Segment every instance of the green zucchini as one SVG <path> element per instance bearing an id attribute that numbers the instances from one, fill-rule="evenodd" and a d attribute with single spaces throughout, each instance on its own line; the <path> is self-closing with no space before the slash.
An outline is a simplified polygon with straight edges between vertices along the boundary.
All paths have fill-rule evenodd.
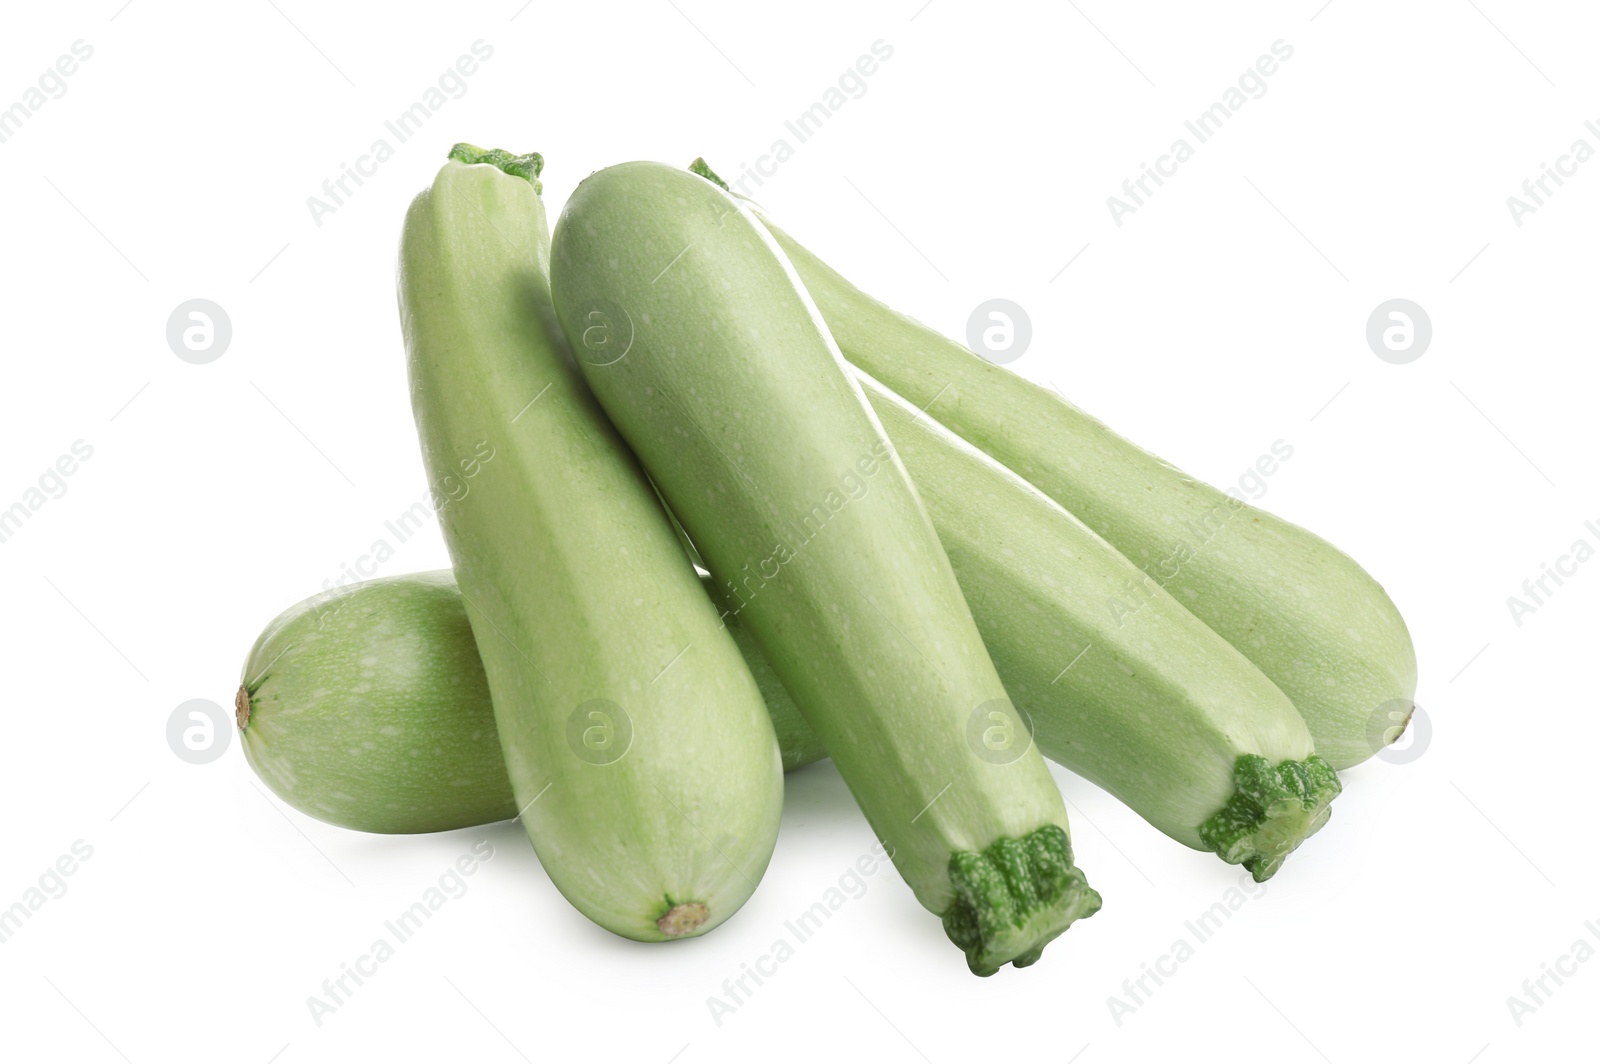
<path id="1" fill-rule="evenodd" d="M 247 763 L 277 796 L 303 813 L 345 828 L 376 833 L 419 833 L 449 830 L 514 818 L 519 810 L 502 758 L 488 686 L 466 610 L 451 571 L 443 570 L 370 580 L 314 596 L 286 610 L 263 631 L 248 656 L 234 704 Z M 776 732 L 786 771 L 827 756 L 748 632 L 731 616 L 727 625 L 762 693 Z"/>
<path id="2" fill-rule="evenodd" d="M 1026 479 L 1097 532 L 1144 571 L 1127 593 L 1118 597 L 1122 609 L 1135 610 L 1148 592 L 1162 587 L 1251 661 L 1287 695 L 1305 719 L 1321 756 L 1338 770 L 1360 763 L 1400 737 L 1412 711 L 1417 675 L 1414 646 L 1400 614 L 1382 587 L 1351 558 L 1318 536 L 1193 478 L 1121 437 L 1080 408 L 864 294 L 756 209 L 756 213 L 788 257 L 847 359 Z M 698 159 L 692 169 L 720 185 L 720 180 Z"/>
<path id="3" fill-rule="evenodd" d="M 759 223 L 726 193 L 680 170 L 656 163 L 628 163 L 592 174 L 574 191 L 557 226 L 552 249 L 552 289 L 559 318 L 596 396 L 643 463 L 715 576 L 741 600 L 740 612 L 922 905 L 937 914 L 978 975 L 1035 961 L 1048 941 L 1101 904 L 1072 862 L 1064 803 L 1038 751 L 1020 743 L 1004 757 L 985 757 L 967 739 L 974 719 L 1018 734 L 1022 727 L 984 647 L 928 516 L 809 299 Z"/>
<path id="4" fill-rule="evenodd" d="M 1311 735 L 1292 703 L 1262 672 L 1165 592 L 1154 588 L 1141 609 L 1124 620 L 1104 606 L 1142 576 L 1138 568 L 1054 501 L 859 370 L 865 392 L 918 488 L 1010 698 L 1031 718 L 1036 744 L 1046 756 L 1100 785 L 1173 839 L 1245 866 L 1259 882 L 1273 874 L 1296 846 L 1325 823 L 1340 786 L 1332 767 L 1315 755 Z"/>
<path id="5" fill-rule="evenodd" d="M 727 919 L 750 896 L 770 859 L 781 813 L 782 774 L 777 743 L 756 682 L 702 588 L 653 489 L 584 386 L 554 322 L 548 287 L 549 238 L 537 180 L 541 159 L 458 145 L 430 188 L 416 197 L 405 219 L 400 252 L 399 297 L 414 411 L 427 470 L 434 484 L 452 483 L 485 441 L 496 453 L 438 513 L 486 675 L 504 759 L 525 830 L 554 884 L 587 917 L 622 936 L 650 941 L 703 933 Z"/>
<path id="6" fill-rule="evenodd" d="M 915 482 L 1007 692 L 1031 719 L 1040 752 L 1105 788 L 1177 841 L 1244 865 L 1260 880 L 1272 874 L 1298 843 L 1321 827 L 1340 785 L 1330 768 L 1314 755 L 1305 724 L 1282 693 L 1239 653 L 1162 591 L 1122 625 L 1102 605 L 1140 575 L 1137 568 L 1053 501 L 858 370 L 865 393 Z M 516 809 L 500 759 L 487 693 L 463 606 L 448 572 L 372 581 L 302 603 L 271 625 L 252 652 L 238 705 L 256 721 L 243 735 L 257 773 L 288 802 L 312 815 L 361 830 L 420 833 L 513 817 Z M 733 608 L 724 617 L 766 699 L 788 770 L 826 755 Z"/>

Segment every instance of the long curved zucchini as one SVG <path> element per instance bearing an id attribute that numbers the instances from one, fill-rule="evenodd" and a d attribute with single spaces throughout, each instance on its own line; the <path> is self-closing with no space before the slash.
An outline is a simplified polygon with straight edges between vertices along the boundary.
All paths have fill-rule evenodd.
<path id="1" fill-rule="evenodd" d="M 578 909 L 605 928 L 634 939 L 659 940 L 703 933 L 729 917 L 749 897 L 771 857 L 781 812 L 782 778 L 778 748 L 760 691 L 699 583 L 652 488 L 585 388 L 555 327 L 548 290 L 549 238 L 536 178 L 542 160 L 458 145 L 430 188 L 417 196 L 406 217 L 400 250 L 399 295 L 414 409 L 426 467 L 433 483 L 452 483 L 485 440 L 496 454 L 440 511 L 440 520 L 486 672 L 504 759 L 525 828 L 551 880 Z"/>
<path id="2" fill-rule="evenodd" d="M 988 758 L 967 739 L 974 720 L 1018 732 L 1021 725 L 982 643 L 926 512 L 810 302 L 760 224 L 723 191 L 683 171 L 656 163 L 628 163 L 591 174 L 572 195 L 557 226 L 552 249 L 552 287 L 557 313 L 594 392 L 650 473 L 715 576 L 741 595 L 740 611 L 923 906 L 936 913 L 977 974 L 1034 962 L 1051 939 L 1100 905 L 1072 862 L 1064 804 L 1038 752 L 1024 742 Z"/>
<path id="3" fill-rule="evenodd" d="M 1381 586 L 1347 555 L 1316 535 L 1197 480 L 1118 435 L 1078 407 L 868 296 L 812 254 L 756 208 L 755 212 L 793 265 L 846 358 L 1030 482 L 1087 524 L 1143 570 L 1128 606 L 1135 607 L 1148 589 L 1164 588 L 1273 680 L 1306 719 L 1319 754 L 1338 770 L 1361 763 L 1401 735 L 1412 711 L 1417 675 L 1414 649 L 1403 619 Z M 720 185 L 721 181 L 698 159 L 693 170 Z"/>
<path id="4" fill-rule="evenodd" d="M 501 753 L 488 684 L 462 597 L 449 569 L 370 580 L 314 596 L 286 610 L 266 627 L 249 653 L 234 705 L 247 762 L 274 793 L 297 810 L 339 826 L 367 832 L 407 834 L 449 830 L 510 819 L 519 811 Z M 787 771 L 827 756 L 748 632 L 731 616 L 727 625 L 764 697 Z"/>

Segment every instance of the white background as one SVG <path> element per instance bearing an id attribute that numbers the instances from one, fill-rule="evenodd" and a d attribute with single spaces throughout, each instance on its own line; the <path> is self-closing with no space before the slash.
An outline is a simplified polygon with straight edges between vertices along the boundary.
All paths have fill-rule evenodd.
<path id="1" fill-rule="evenodd" d="M 80 438 L 94 454 L 0 551 L 7 695 L 0 759 L 0 907 L 9 906 L 81 838 L 93 855 L 0 951 L 0 1041 L 8 1058 L 147 1061 L 474 1060 L 1034 1060 L 1547 1061 L 1589 1057 L 1600 963 L 1586 963 L 1518 1026 L 1506 1000 L 1600 925 L 1591 808 L 1600 563 L 1585 566 L 1518 627 L 1505 602 L 1600 519 L 1593 467 L 1598 160 L 1516 226 L 1505 201 L 1600 119 L 1595 15 L 1578 4 L 1316 2 L 1128 6 L 907 0 L 774 6 L 711 0 L 356 5 L 107 1 L 13 9 L 0 42 L 0 107 L 8 106 L 80 38 L 94 53 L 0 150 L 5 383 L 0 392 L 0 509 L 12 504 Z M 1073 813 L 1078 858 L 1106 905 L 1051 946 L 1038 966 L 978 980 L 892 872 L 882 872 L 720 1027 L 705 1005 L 871 846 L 871 834 L 829 765 L 790 776 L 783 834 L 762 888 L 738 916 L 711 936 L 663 947 L 632 944 L 590 925 L 557 895 L 514 822 L 420 839 L 355 835 L 306 818 L 264 794 L 237 747 L 203 767 L 174 757 L 164 734 L 173 707 L 195 697 L 229 705 L 246 650 L 267 619 L 355 563 L 426 488 L 408 405 L 392 278 L 401 212 L 457 139 L 543 154 L 551 218 L 583 175 L 623 159 L 709 160 L 728 177 L 755 160 L 879 38 L 894 55 L 756 194 L 777 220 L 869 291 L 957 337 L 978 302 L 1003 295 L 1031 313 L 1034 345 L 1017 364 L 1189 472 L 1226 486 L 1280 439 L 1294 447 L 1260 503 L 1348 549 L 1391 591 L 1415 634 L 1431 744 L 1407 765 L 1373 761 L 1348 773 L 1330 825 L 1120 1026 L 1106 1004 L 1237 882 L 1237 870 L 1173 844 L 1095 788 L 1057 771 Z M 1281 38 L 1294 56 L 1142 209 L 1115 225 L 1105 202 Z M 436 917 L 319 1027 L 305 1003 L 480 838 L 495 854 Z M 480 38 L 494 56 L 319 227 L 305 204 Z M 1395 296 L 1417 300 L 1433 319 L 1433 345 L 1409 366 L 1380 362 L 1363 338 L 1372 308 Z M 217 301 L 233 321 L 232 346 L 209 366 L 180 362 L 164 339 L 172 308 L 196 296 Z M 447 564 L 441 537 L 429 529 L 380 568 L 385 575 Z"/>

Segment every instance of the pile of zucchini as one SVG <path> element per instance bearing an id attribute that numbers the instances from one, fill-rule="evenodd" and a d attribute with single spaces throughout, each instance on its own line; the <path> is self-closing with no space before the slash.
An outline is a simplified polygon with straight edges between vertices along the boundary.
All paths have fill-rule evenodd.
<path id="1" fill-rule="evenodd" d="M 435 502 L 454 570 L 380 579 L 311 598 L 272 621 L 249 653 L 235 705 L 249 764 L 284 801 L 320 819 L 366 832 L 425 833 L 519 817 L 552 882 L 589 919 L 632 940 L 661 941 L 702 934 L 729 918 L 755 890 L 775 847 L 785 772 L 830 756 L 905 881 L 980 975 L 1033 963 L 1050 940 L 1102 904 L 1075 864 L 1065 808 L 1044 756 L 1105 788 L 1168 836 L 1267 878 L 1327 820 L 1341 770 L 1366 759 L 1404 730 L 1417 678 L 1412 642 L 1390 598 L 1353 560 L 1319 538 L 1182 474 L 1066 402 L 859 292 L 697 161 L 689 170 L 634 162 L 600 170 L 577 187 L 551 237 L 540 195 L 541 158 L 459 145 L 404 220 L 398 292 L 416 422 L 431 483 L 472 482 Z"/>

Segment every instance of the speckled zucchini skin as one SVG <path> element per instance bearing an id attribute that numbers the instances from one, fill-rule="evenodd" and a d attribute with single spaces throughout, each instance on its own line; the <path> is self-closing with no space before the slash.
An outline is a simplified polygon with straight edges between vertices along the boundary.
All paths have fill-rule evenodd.
<path id="1" fill-rule="evenodd" d="M 247 761 L 274 793 L 299 811 L 337 825 L 368 832 L 415 833 L 449 830 L 514 817 L 517 811 L 496 735 L 488 685 L 467 616 L 451 573 L 444 571 L 370 581 L 311 598 L 285 611 L 264 630 L 247 657 L 236 702 L 236 716 Z"/>

